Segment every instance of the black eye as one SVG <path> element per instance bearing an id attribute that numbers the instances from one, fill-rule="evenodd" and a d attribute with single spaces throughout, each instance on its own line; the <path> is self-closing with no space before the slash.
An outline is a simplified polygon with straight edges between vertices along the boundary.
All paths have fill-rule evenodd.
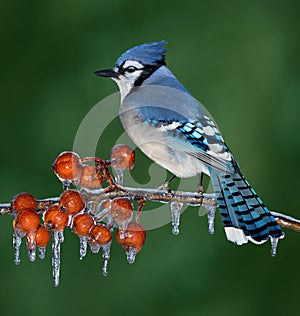
<path id="1" fill-rule="evenodd" d="M 132 72 L 136 71 L 136 68 L 134 66 L 130 66 L 126 68 L 125 71 L 130 73 L 134 73 Z"/>

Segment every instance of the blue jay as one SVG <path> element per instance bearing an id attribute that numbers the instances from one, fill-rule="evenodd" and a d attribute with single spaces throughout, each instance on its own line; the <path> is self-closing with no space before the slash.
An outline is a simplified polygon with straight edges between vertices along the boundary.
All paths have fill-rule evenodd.
<path id="1" fill-rule="evenodd" d="M 128 50 L 119 57 L 114 68 L 96 71 L 96 75 L 113 79 L 118 85 L 121 95 L 120 118 L 124 128 L 135 144 L 151 159 L 178 177 L 187 178 L 204 172 L 210 176 L 225 229 L 227 239 L 239 245 L 246 243 L 250 240 L 257 245 L 271 239 L 273 255 L 275 255 L 278 240 L 283 238 L 284 234 L 273 216 L 244 177 L 242 172 L 216 126 L 214 122 L 200 104 L 176 78 L 166 66 L 165 57 L 165 41 L 142 44 Z"/>

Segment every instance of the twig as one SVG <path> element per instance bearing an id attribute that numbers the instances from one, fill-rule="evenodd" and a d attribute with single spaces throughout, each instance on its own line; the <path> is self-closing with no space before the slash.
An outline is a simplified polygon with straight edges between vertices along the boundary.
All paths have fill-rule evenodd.
<path id="1" fill-rule="evenodd" d="M 207 205 L 216 206 L 215 194 L 203 194 L 187 192 L 177 191 L 168 192 L 163 190 L 157 189 L 144 189 L 138 188 L 122 187 L 121 191 L 117 188 L 113 190 L 107 191 L 107 189 L 93 190 L 81 189 L 80 192 L 86 200 L 97 202 L 100 202 L 107 199 L 122 198 L 126 198 L 136 200 L 140 200 L 142 199 L 146 201 L 149 200 L 156 202 L 164 203 L 177 202 L 183 203 L 194 206 Z"/>
<path id="2" fill-rule="evenodd" d="M 277 222 L 281 227 L 293 230 L 297 232 L 300 232 L 300 220 L 294 218 L 277 212 L 271 211 L 271 213 L 274 217 Z"/>
<path id="3" fill-rule="evenodd" d="M 191 206 L 216 206 L 217 204 L 214 194 L 185 192 L 181 191 L 173 191 L 169 192 L 159 189 L 148 189 L 125 187 L 113 186 L 113 189 L 109 190 L 105 189 L 91 190 L 81 188 L 80 192 L 86 201 L 93 201 L 94 207 L 98 205 L 105 200 L 117 198 L 125 198 L 140 201 L 145 201 L 149 200 L 161 203 L 168 203 L 175 202 L 187 204 Z M 300 220 L 278 212 L 272 211 L 271 212 L 277 222 L 281 227 L 300 232 Z M 59 201 L 59 197 L 53 197 L 40 200 L 37 201 L 37 212 L 42 212 L 47 209 L 51 205 L 56 203 Z M 0 215 L 11 214 L 13 213 L 10 203 L 0 204 Z"/>
<path id="4" fill-rule="evenodd" d="M 59 197 L 55 197 L 51 198 L 48 198 L 40 200 L 37 200 L 37 209 L 36 209 L 38 213 L 45 211 L 48 207 L 58 202 L 59 201 Z M 10 203 L 2 203 L 4 204 L 0 204 L 0 215 L 11 214 L 13 213 L 13 211 Z"/>

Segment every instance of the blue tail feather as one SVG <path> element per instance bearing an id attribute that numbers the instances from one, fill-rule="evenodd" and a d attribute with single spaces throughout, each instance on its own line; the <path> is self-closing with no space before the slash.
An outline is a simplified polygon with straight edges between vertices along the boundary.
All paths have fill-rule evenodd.
<path id="1" fill-rule="evenodd" d="M 246 238 L 255 243 L 261 243 L 265 241 L 270 237 L 277 238 L 283 238 L 284 234 L 274 218 L 245 178 L 239 170 L 233 174 L 221 174 L 223 173 L 213 171 L 211 177 L 215 192 L 217 196 L 217 200 L 223 223 L 225 227 L 231 227 L 242 231 Z M 238 239 L 236 242 L 239 243 Z"/>

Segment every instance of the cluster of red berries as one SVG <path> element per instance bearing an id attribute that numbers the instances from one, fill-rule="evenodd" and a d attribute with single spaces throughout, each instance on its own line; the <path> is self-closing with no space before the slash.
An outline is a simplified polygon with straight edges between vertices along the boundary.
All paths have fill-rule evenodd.
<path id="1" fill-rule="evenodd" d="M 93 157 L 89 157 L 81 159 L 78 154 L 71 152 L 64 152 L 60 154 L 52 165 L 52 168 L 54 172 L 61 181 L 66 184 L 71 183 L 74 185 L 89 189 L 101 188 L 103 181 L 103 176 L 101 167 L 103 163 L 109 164 L 112 168 L 118 172 L 122 172 L 127 169 L 132 170 L 134 166 L 135 153 L 132 149 L 125 145 L 117 145 L 112 148 L 110 161 L 104 161 L 98 158 Z M 91 162 L 95 162 L 95 165 L 90 165 L 86 163 Z"/>
<path id="2" fill-rule="evenodd" d="M 36 247 L 38 247 L 40 258 L 44 259 L 46 247 L 50 239 L 50 231 L 53 235 L 52 248 L 53 255 L 59 262 L 60 258 L 56 251 L 60 251 L 59 245 L 63 240 L 62 232 L 66 227 L 70 227 L 72 231 L 80 237 L 80 259 L 86 255 L 86 245 L 89 244 L 92 252 L 98 252 L 101 247 L 104 261 L 103 274 L 107 274 L 107 263 L 113 230 L 117 226 L 116 240 L 126 251 L 128 262 L 134 262 L 135 256 L 141 249 L 145 241 L 146 233 L 143 227 L 138 222 L 138 216 L 133 220 L 134 206 L 128 199 L 118 198 L 103 201 L 99 204 L 96 212 L 89 208 L 90 201 L 84 199 L 85 194 L 81 194 L 81 190 L 99 189 L 108 190 L 113 179 L 110 172 L 106 172 L 110 165 L 119 176 L 125 169 L 132 170 L 134 163 L 134 152 L 127 145 L 116 145 L 111 152 L 111 158 L 108 162 L 97 158 L 80 158 L 75 152 L 64 152 L 59 155 L 52 166 L 54 172 L 64 185 L 65 189 L 58 200 L 52 201 L 47 208 L 39 208 L 38 203 L 33 196 L 27 193 L 21 193 L 14 197 L 11 203 L 11 207 L 14 218 L 13 224 L 14 230 L 15 258 L 16 265 L 20 263 L 19 254 L 19 249 L 22 237 L 26 237 L 29 259 L 34 262 Z M 54 272 L 54 284 L 58 285 L 59 263 L 54 260 L 53 269 L 58 271 Z M 104 179 L 108 183 L 108 187 L 102 189 Z M 71 184 L 76 185 L 78 190 L 70 189 Z M 59 235 L 59 241 L 53 240 Z M 92 161 L 94 165 L 89 164 Z"/>
<path id="3" fill-rule="evenodd" d="M 44 225 L 40 224 L 40 216 L 36 211 L 37 207 L 37 203 L 34 197 L 27 193 L 22 193 L 13 198 L 11 203 L 11 207 L 15 215 L 13 223 L 14 231 L 16 236 L 20 238 L 26 236 L 27 247 L 29 252 L 35 251 L 36 246 L 44 250 L 49 241 L 50 237 L 50 232 Z M 17 254 L 17 258 L 15 260 L 16 264 L 20 264 L 20 261 Z M 35 260 L 35 254 L 28 257 L 33 261 Z M 44 257 L 43 250 L 40 255 L 42 258 Z"/>

